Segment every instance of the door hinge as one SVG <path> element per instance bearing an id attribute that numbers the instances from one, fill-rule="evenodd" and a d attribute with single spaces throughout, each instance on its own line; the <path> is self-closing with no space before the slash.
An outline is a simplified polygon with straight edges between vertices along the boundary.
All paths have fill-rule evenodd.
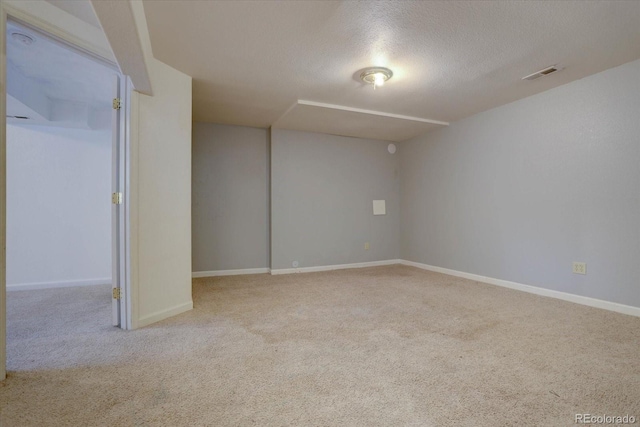
<path id="1" fill-rule="evenodd" d="M 120 110 L 121 108 L 121 99 L 119 98 L 114 98 L 112 104 L 114 110 Z"/>
<path id="2" fill-rule="evenodd" d="M 123 194 L 119 192 L 117 193 L 112 193 L 112 203 L 117 205 L 122 204 L 123 198 Z"/>
<path id="3" fill-rule="evenodd" d="M 121 298 L 121 288 L 112 288 L 112 293 L 113 299 L 120 300 Z"/>

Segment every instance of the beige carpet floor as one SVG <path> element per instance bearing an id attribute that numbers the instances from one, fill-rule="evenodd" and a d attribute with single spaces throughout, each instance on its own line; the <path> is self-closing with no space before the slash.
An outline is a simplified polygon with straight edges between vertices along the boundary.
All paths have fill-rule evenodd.
<path id="1" fill-rule="evenodd" d="M 640 416 L 640 319 L 402 266 L 391 266 L 283 276 L 260 275 L 225 277 L 194 280 L 194 311 L 130 333 L 109 327 L 110 299 L 108 287 L 8 292 L 8 378 L 0 387 L 0 426 L 536 426 L 573 426 L 575 413 Z"/>

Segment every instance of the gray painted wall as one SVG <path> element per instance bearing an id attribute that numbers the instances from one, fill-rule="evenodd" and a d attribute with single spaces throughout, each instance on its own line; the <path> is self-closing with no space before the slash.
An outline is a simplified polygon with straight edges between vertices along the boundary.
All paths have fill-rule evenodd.
<path id="1" fill-rule="evenodd" d="M 193 123 L 192 218 L 193 272 L 206 271 L 257 268 L 267 268 L 269 264 L 269 131 L 264 129 L 203 123 Z"/>
<path id="2" fill-rule="evenodd" d="M 397 259 L 399 254 L 399 195 L 398 154 L 391 155 L 387 150 L 388 142 L 278 129 L 272 129 L 271 134 L 271 169 L 272 269 L 292 268 L 292 261 L 299 261 L 299 267 L 321 266 L 393 259 Z M 371 202 L 375 199 L 386 199 L 387 216 L 373 216 Z M 365 241 L 370 243 L 370 250 L 364 250 Z"/>
<path id="3" fill-rule="evenodd" d="M 624 65 L 454 123 L 449 127 L 401 144 L 401 256 L 408 260 L 640 307 L 640 60 Z M 587 276 L 571 274 L 572 261 L 587 262 Z"/>

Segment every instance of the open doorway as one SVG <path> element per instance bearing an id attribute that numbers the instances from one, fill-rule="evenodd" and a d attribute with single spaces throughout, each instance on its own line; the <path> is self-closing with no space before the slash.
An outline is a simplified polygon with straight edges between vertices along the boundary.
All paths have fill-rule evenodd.
<path id="1" fill-rule="evenodd" d="M 114 65 L 80 50 L 23 22 L 8 19 L 5 26 L 6 71 L 6 263 L 8 344 L 15 337 L 21 337 L 40 322 L 65 324 L 65 302 L 84 305 L 95 315 L 94 322 L 127 328 L 127 309 L 123 289 L 126 282 L 125 186 L 126 180 L 125 155 L 127 87 Z"/>

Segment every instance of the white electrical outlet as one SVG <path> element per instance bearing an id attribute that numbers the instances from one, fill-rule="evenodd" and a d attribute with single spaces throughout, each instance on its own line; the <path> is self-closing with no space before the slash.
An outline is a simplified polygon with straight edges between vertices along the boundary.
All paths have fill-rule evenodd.
<path id="1" fill-rule="evenodd" d="M 369 242 L 365 242 L 364 244 L 364 248 L 365 250 L 369 250 L 370 246 Z"/>
<path id="2" fill-rule="evenodd" d="M 298 268 L 299 264 L 298 261 L 293 261 L 292 263 L 292 267 L 297 268 Z"/>
<path id="3" fill-rule="evenodd" d="M 586 275 L 586 263 L 582 262 L 573 262 L 572 267 L 572 272 L 575 274 L 579 274 Z"/>

